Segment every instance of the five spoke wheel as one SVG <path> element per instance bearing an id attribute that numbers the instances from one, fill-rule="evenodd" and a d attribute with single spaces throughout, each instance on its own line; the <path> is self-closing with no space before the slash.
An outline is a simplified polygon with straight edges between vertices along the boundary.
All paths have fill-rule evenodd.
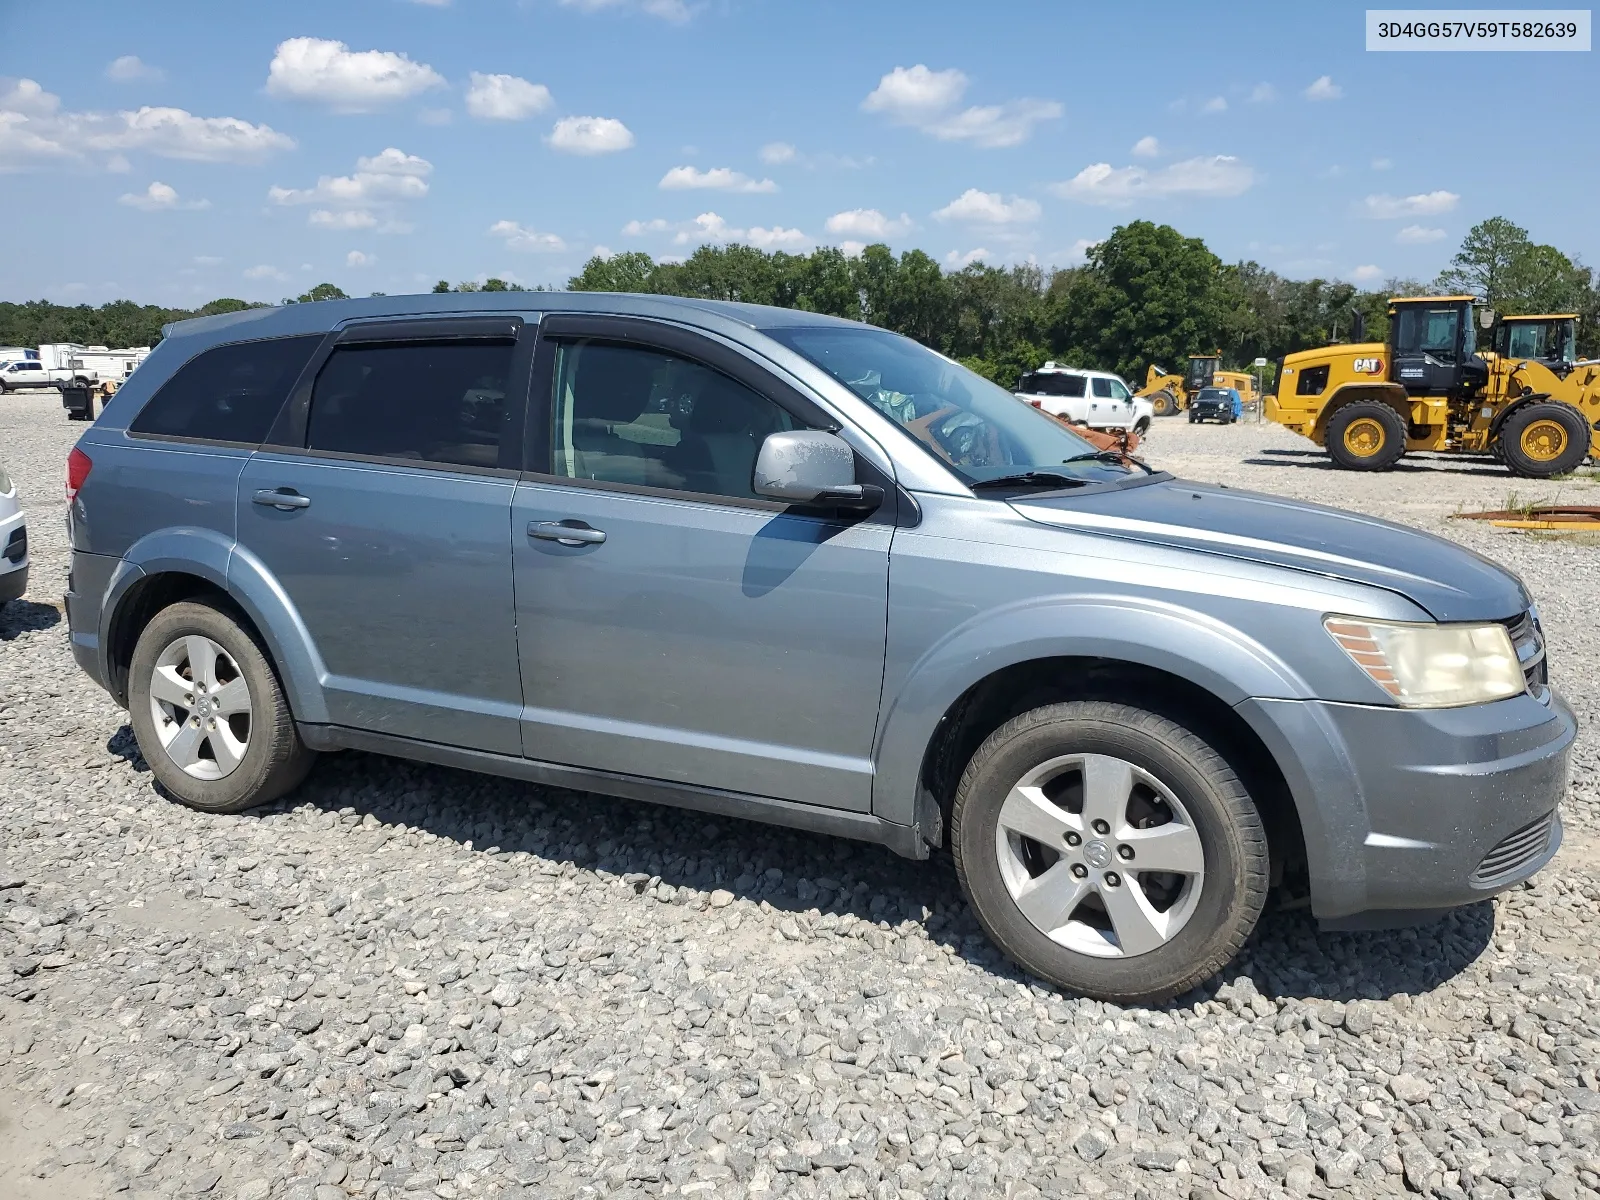
<path id="1" fill-rule="evenodd" d="M 196 779 L 215 780 L 226 777 L 237 768 L 248 750 L 252 724 L 252 699 L 239 665 L 220 644 L 205 635 L 189 634 L 172 641 L 157 658 L 149 683 L 151 718 L 162 749 L 177 767 Z"/>
<path id="2" fill-rule="evenodd" d="M 1067 949 L 1098 957 L 1133 957 L 1160 948 L 1180 932 L 1193 914 L 1204 884 L 1205 862 L 1200 838 L 1190 815 L 1171 789 L 1138 765 L 1106 754 L 1086 753 L 1052 758 L 1028 771 L 1009 791 L 1001 805 L 994 839 L 1001 877 L 1018 910 L 1042 933 Z"/>

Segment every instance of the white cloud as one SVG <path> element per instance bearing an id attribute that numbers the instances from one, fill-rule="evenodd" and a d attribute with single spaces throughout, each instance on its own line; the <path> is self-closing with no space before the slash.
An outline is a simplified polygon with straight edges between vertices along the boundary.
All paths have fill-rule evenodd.
<path id="1" fill-rule="evenodd" d="M 631 220 L 621 230 L 622 235 L 628 237 L 638 237 L 650 233 L 666 232 L 670 227 L 669 223 L 663 219 L 657 218 L 647 221 Z"/>
<path id="2" fill-rule="evenodd" d="M 830 234 L 877 240 L 901 236 L 910 231 L 914 225 L 908 214 L 903 213 L 897 218 L 890 218 L 877 209 L 858 209 L 838 212 L 826 220 L 825 229 Z"/>
<path id="3" fill-rule="evenodd" d="M 377 261 L 376 256 L 370 255 L 359 250 L 350 250 L 346 257 L 346 264 L 350 267 L 363 267 L 371 265 Z"/>
<path id="4" fill-rule="evenodd" d="M 1404 227 L 1398 231 L 1395 237 L 1395 241 L 1402 244 L 1424 244 L 1434 242 L 1446 238 L 1446 231 L 1442 229 L 1413 224 Z"/>
<path id="5" fill-rule="evenodd" d="M 1266 103 L 1277 99 L 1277 90 L 1272 84 L 1264 82 L 1253 86 L 1248 99 L 1253 103 Z"/>
<path id="6" fill-rule="evenodd" d="M 962 268 L 992 257 L 987 249 L 979 247 L 963 253 L 953 250 L 948 252 L 944 257 L 945 265 L 955 268 Z"/>
<path id="7" fill-rule="evenodd" d="M 161 70 L 145 63 L 137 55 L 123 55 L 113 60 L 107 67 L 105 72 L 106 78 L 118 82 L 160 81 L 165 76 Z"/>
<path id="8" fill-rule="evenodd" d="M 1348 273 L 1348 277 L 1351 282 L 1359 284 L 1366 284 L 1380 282 L 1385 276 L 1384 270 L 1376 265 L 1369 264 L 1358 266 Z"/>
<path id="9" fill-rule="evenodd" d="M 108 173 L 119 174 L 124 174 L 132 171 L 132 165 L 129 159 L 124 155 L 117 153 L 110 156 L 106 162 L 105 167 Z"/>
<path id="10" fill-rule="evenodd" d="M 966 140 L 985 148 L 1009 147 L 1025 141 L 1040 122 L 1059 118 L 1064 110 L 1058 102 L 1024 98 L 998 105 L 974 106 L 955 111 L 969 84 L 966 74 L 955 68 L 935 72 L 922 63 L 910 68 L 896 66 L 861 103 L 864 111 L 881 114 L 896 124 L 910 126 L 941 140 Z"/>
<path id="11" fill-rule="evenodd" d="M 1131 153 L 1137 157 L 1153 158 L 1158 156 L 1161 152 L 1161 147 L 1157 138 L 1153 136 L 1146 136 L 1139 139 L 1132 148 Z"/>
<path id="12" fill-rule="evenodd" d="M 729 168 L 713 168 L 707 171 L 701 171 L 691 166 L 681 166 L 670 169 L 657 184 L 663 190 L 686 190 L 697 189 L 720 190 L 742 193 L 772 193 L 779 189 L 772 179 L 755 180 Z"/>
<path id="13" fill-rule="evenodd" d="M 1071 180 L 1051 186 L 1051 191 L 1060 197 L 1111 207 L 1126 206 L 1146 197 L 1155 198 L 1174 196 L 1231 197 L 1247 191 L 1255 182 L 1254 171 L 1234 156 L 1197 157 L 1154 170 L 1133 166 L 1114 168 L 1108 163 L 1097 163 L 1084 168 Z"/>
<path id="14" fill-rule="evenodd" d="M 1331 76 L 1324 75 L 1319 77 L 1303 91 L 1304 96 L 1308 99 L 1314 101 L 1336 100 L 1342 97 L 1343 89 L 1332 81 Z"/>
<path id="15" fill-rule="evenodd" d="M 208 208 L 210 204 L 209 200 L 182 201 L 177 191 L 169 185 L 156 181 L 149 184 L 145 192 L 123 194 L 117 203 L 145 211 L 197 210 Z"/>
<path id="16" fill-rule="evenodd" d="M 275 267 L 268 265 L 258 265 L 247 269 L 242 273 L 245 278 L 254 280 L 269 279 L 282 282 L 287 280 L 287 275 Z"/>
<path id="17" fill-rule="evenodd" d="M 797 155 L 796 147 L 786 142 L 772 142 L 762 146 L 759 152 L 759 156 L 763 162 L 772 165 L 779 165 L 793 161 Z"/>
<path id="18" fill-rule="evenodd" d="M 1453 210 L 1461 197 L 1457 194 L 1443 189 L 1404 197 L 1396 197 L 1385 194 L 1368 195 L 1363 202 L 1363 209 L 1366 216 L 1376 219 L 1394 219 L 1406 217 L 1439 215 Z"/>
<path id="19" fill-rule="evenodd" d="M 1078 265 L 1085 261 L 1089 250 L 1100 244 L 1101 239 L 1080 238 L 1075 241 L 1070 249 L 1064 253 L 1063 258 L 1068 265 Z"/>
<path id="20" fill-rule="evenodd" d="M 225 260 L 218 256 L 200 255 L 194 257 L 193 262 L 198 266 L 211 267 L 222 265 Z"/>
<path id="21" fill-rule="evenodd" d="M 334 230 L 362 230 L 375 228 L 378 223 L 376 216 L 366 209 L 339 210 L 317 209 L 310 212 L 307 223 L 315 227 Z"/>
<path id="22" fill-rule="evenodd" d="M 501 120 L 521 120 L 548 109 L 554 101 L 547 87 L 510 74 L 486 74 L 474 71 L 470 76 L 470 83 L 464 100 L 469 114 L 480 119 Z"/>
<path id="23" fill-rule="evenodd" d="M 510 220 L 501 220 L 494 223 L 488 230 L 489 235 L 503 239 L 507 248 L 511 250 L 538 253 L 559 253 L 567 250 L 567 245 L 562 238 L 552 233 L 542 233 Z"/>
<path id="24" fill-rule="evenodd" d="M 859 258 L 866 248 L 867 243 L 857 240 L 847 240 L 839 243 L 838 249 L 848 258 Z"/>
<path id="25" fill-rule="evenodd" d="M 266 91 L 273 96 L 323 103 L 340 112 L 372 111 L 410 98 L 432 88 L 446 84 L 444 78 L 426 64 L 414 62 L 403 53 L 375 50 L 351 51 L 344 42 L 310 37 L 295 37 L 280 43 L 270 64 Z"/>
<path id="26" fill-rule="evenodd" d="M 609 260 L 615 256 L 615 252 L 609 247 L 603 244 L 597 244 L 592 247 L 591 252 L 591 257 L 598 257 L 605 260 Z"/>
<path id="27" fill-rule="evenodd" d="M 268 199 L 280 206 L 311 204 L 324 206 L 310 213 L 307 223 L 320 228 L 348 230 L 376 228 L 380 223 L 374 207 L 391 212 L 395 204 L 424 198 L 430 189 L 426 178 L 434 168 L 427 160 L 389 146 L 378 154 L 358 159 L 356 171 L 349 176 L 321 176 L 311 188 L 286 188 L 275 185 L 268 190 Z M 391 220 L 388 231 L 409 232 L 411 227 Z"/>
<path id="28" fill-rule="evenodd" d="M 997 225 L 1023 223 L 1035 220 L 1041 215 L 1041 206 L 1033 200 L 1015 196 L 1008 202 L 997 192 L 983 192 L 975 188 L 971 188 L 932 215 L 941 220 L 958 220 L 987 225 Z"/>
<path id="29" fill-rule="evenodd" d="M 757 226 L 746 229 L 730 226 L 724 218 L 714 212 L 706 212 L 678 226 L 672 242 L 677 245 L 716 243 L 739 243 L 769 250 L 801 247 L 811 244 L 811 239 L 800 230 L 778 226 L 769 229 Z M 650 222 L 645 228 L 655 230 L 659 222 Z"/>
<path id="30" fill-rule="evenodd" d="M 692 10 L 685 0 L 559 0 L 562 6 L 575 8 L 588 13 L 610 10 L 636 10 L 650 16 L 677 23 L 687 22 L 692 17 Z"/>
<path id="31" fill-rule="evenodd" d="M 634 134 L 618 119 L 587 116 L 566 117 L 556 122 L 548 139 L 549 146 L 559 151 L 587 156 L 623 151 L 634 146 Z"/>
<path id="32" fill-rule="evenodd" d="M 1372 160 L 1370 164 L 1372 170 L 1377 171 L 1385 171 L 1392 167 L 1392 160 L 1386 157 L 1379 157 Z"/>
<path id="33" fill-rule="evenodd" d="M 33 166 L 84 160 L 86 151 L 107 152 L 144 151 L 163 157 L 195 161 L 249 163 L 260 161 L 274 152 L 294 148 L 294 140 L 263 125 L 256 125 L 234 118 L 202 118 L 178 108 L 149 106 L 113 113 L 61 111 L 60 100 L 32 80 L 0 81 L 0 172 Z M 108 169 L 118 169 L 115 155 L 108 164 Z"/>
<path id="34" fill-rule="evenodd" d="M 1202 106 L 1201 112 L 1204 114 L 1212 114 L 1224 112 L 1228 109 L 1228 104 L 1226 99 L 1219 95 L 1211 98 Z"/>

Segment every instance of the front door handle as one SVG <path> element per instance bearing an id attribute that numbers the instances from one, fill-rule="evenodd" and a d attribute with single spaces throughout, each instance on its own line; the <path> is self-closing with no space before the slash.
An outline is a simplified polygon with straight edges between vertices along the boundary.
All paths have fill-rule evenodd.
<path id="1" fill-rule="evenodd" d="M 540 522 L 530 523 L 528 530 L 529 537 L 541 540 L 554 541 L 564 545 L 573 546 L 602 544 L 606 539 L 605 532 L 588 526 L 581 522 L 568 520 L 560 522 Z"/>
<path id="2" fill-rule="evenodd" d="M 254 503 L 273 507 L 283 511 L 309 508 L 311 502 L 310 498 L 301 495 L 291 489 L 284 488 L 275 490 L 265 489 L 255 491 L 252 498 Z"/>

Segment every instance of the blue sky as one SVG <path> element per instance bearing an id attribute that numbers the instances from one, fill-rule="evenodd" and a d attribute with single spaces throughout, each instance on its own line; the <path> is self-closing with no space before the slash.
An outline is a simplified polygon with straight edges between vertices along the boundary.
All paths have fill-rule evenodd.
<path id="1" fill-rule="evenodd" d="M 1069 265 L 1115 225 L 1142 216 L 1202 237 L 1225 259 L 1251 258 L 1293 277 L 1432 278 L 1473 222 L 1498 213 L 1589 263 L 1600 259 L 1594 211 L 1600 173 L 1592 153 L 1592 54 L 1367 54 L 1359 4 L 1229 4 L 805 0 L 274 0 L 273 4 L 0 2 L 0 210 L 7 233 L 0 298 L 193 304 L 223 295 L 274 301 L 326 278 L 355 294 L 425 290 L 431 282 L 501 276 L 529 284 L 562 282 L 597 248 L 682 256 L 702 241 L 735 240 L 790 250 L 881 240 L 956 264 L 971 258 Z"/>

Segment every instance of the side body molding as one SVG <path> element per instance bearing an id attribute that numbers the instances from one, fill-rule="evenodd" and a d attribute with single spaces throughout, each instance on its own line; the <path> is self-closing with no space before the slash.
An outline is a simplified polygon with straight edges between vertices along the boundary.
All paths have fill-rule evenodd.
<path id="1" fill-rule="evenodd" d="M 1187 680 L 1231 707 L 1250 697 L 1302 698 L 1311 694 L 1306 684 L 1286 662 L 1242 633 L 1205 614 L 1158 601 L 1127 596 L 1085 595 L 1047 598 L 987 610 L 950 630 L 906 667 L 896 663 L 896 649 L 905 649 L 905 632 L 896 637 L 894 608 L 891 604 L 890 659 L 884 695 L 886 707 L 878 738 L 873 812 L 883 820 L 915 824 L 924 754 L 944 713 L 965 690 L 999 670 L 1030 661 L 1059 657 L 1099 657 L 1155 668 Z"/>

